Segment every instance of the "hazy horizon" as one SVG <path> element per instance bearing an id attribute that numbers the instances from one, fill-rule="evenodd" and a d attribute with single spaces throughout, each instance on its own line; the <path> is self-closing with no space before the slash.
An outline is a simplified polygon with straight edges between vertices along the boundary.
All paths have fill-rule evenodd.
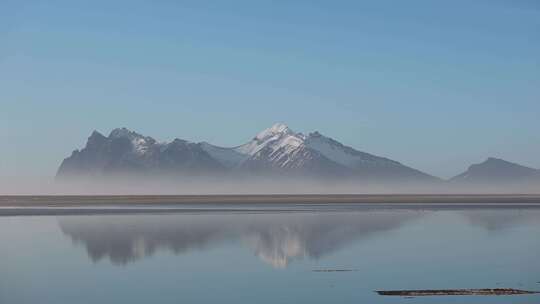
<path id="1" fill-rule="evenodd" d="M 4 180 L 0 179 L 0 195 L 261 195 L 284 194 L 296 195 L 309 194 L 321 195 L 344 194 L 380 194 L 384 195 L 415 194 L 495 194 L 540 194 L 538 183 L 496 183 L 484 184 L 480 183 L 462 184 L 455 184 L 444 180 L 440 183 L 418 182 L 366 181 L 350 179 L 333 180 L 329 179 L 295 178 L 263 176 L 225 176 L 172 178 L 156 177 L 144 179 L 140 177 L 112 176 L 95 179 L 86 179 L 67 181 L 57 181 L 52 178 L 14 179 Z"/>

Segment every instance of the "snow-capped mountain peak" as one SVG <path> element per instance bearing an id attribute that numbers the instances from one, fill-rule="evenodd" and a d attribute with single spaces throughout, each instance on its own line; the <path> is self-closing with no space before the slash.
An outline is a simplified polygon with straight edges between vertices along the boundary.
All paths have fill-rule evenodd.
<path id="1" fill-rule="evenodd" d="M 286 125 L 282 123 L 276 123 L 271 127 L 260 132 L 255 136 L 255 139 L 260 140 L 264 140 L 277 135 L 288 134 L 294 134 L 294 132 Z"/>
<path id="2" fill-rule="evenodd" d="M 280 150 L 280 154 L 287 154 L 300 147 L 304 144 L 305 136 L 300 133 L 296 133 L 283 123 L 277 123 L 272 126 L 258 133 L 252 140 L 245 144 L 234 148 L 225 148 L 212 145 L 205 142 L 201 143 L 201 146 L 204 150 L 215 158 L 219 160 L 228 167 L 235 167 L 240 165 L 244 162 L 264 149 L 269 153 Z"/>
<path id="3" fill-rule="evenodd" d="M 359 151 L 344 145 L 339 142 L 316 131 L 307 135 L 300 133 L 296 133 L 284 124 L 278 123 L 257 134 L 253 140 L 235 149 L 237 152 L 251 156 L 255 156 L 259 153 L 265 153 L 271 161 L 287 159 L 295 156 L 298 151 L 312 151 L 306 153 L 316 153 L 337 164 L 343 166 L 353 169 L 362 166 L 395 166 L 400 164 L 394 161 Z"/>
<path id="4" fill-rule="evenodd" d="M 299 144 L 300 137 L 292 131 L 289 127 L 284 124 L 280 123 L 276 123 L 271 127 L 260 132 L 249 142 L 234 149 L 241 154 L 249 155 L 253 155 L 257 153 L 266 147 L 271 146 L 278 145 L 282 145 L 279 143 L 289 143 L 297 145 Z"/>

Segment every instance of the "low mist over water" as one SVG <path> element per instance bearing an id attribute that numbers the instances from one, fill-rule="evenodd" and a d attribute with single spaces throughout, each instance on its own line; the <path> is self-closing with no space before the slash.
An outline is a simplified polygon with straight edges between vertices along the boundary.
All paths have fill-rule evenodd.
<path id="1" fill-rule="evenodd" d="M 280 177 L 269 178 L 245 177 L 175 178 L 152 178 L 146 180 L 124 176 L 112 178 L 103 177 L 97 180 L 56 181 L 51 178 L 12 178 L 3 180 L 0 184 L 0 192 L 4 195 L 144 195 L 177 195 L 240 194 L 468 194 L 540 194 L 540 187 L 533 183 L 502 184 L 496 183 L 487 184 L 483 183 L 460 184 L 448 182 L 427 183 L 411 182 L 371 182 L 351 181 L 336 179 L 307 179 Z"/>

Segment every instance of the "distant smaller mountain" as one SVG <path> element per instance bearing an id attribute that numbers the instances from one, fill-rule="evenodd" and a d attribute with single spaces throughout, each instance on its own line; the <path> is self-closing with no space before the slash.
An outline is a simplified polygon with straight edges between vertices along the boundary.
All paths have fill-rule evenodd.
<path id="1" fill-rule="evenodd" d="M 509 184 L 532 183 L 536 183 L 540 182 L 540 170 L 534 169 L 501 159 L 491 157 L 481 163 L 471 165 L 466 171 L 450 179 L 451 182 L 472 185 L 494 185 Z"/>

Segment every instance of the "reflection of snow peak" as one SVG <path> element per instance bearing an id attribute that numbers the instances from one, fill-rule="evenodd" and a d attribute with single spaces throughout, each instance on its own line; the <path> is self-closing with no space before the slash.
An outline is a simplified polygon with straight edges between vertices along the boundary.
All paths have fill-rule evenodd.
<path id="1" fill-rule="evenodd" d="M 291 259 L 298 258 L 302 258 L 306 256 L 305 247 L 300 236 L 297 231 L 294 231 L 287 227 L 280 227 L 266 232 L 250 234 L 246 239 L 248 244 L 254 251 L 257 256 L 263 261 L 277 268 L 285 268 Z"/>
<path id="2" fill-rule="evenodd" d="M 144 238 L 136 238 L 133 243 L 132 249 L 132 253 L 134 258 L 137 259 L 144 257 L 150 254 L 151 253 L 147 251 L 149 247 Z"/>
<path id="3" fill-rule="evenodd" d="M 218 244 L 235 240 L 240 240 L 264 262 L 278 268 L 283 268 L 295 260 L 306 258 L 320 258 L 366 236 L 390 230 L 398 227 L 406 221 L 419 217 L 421 213 L 391 210 L 379 211 L 311 213 L 243 214 L 164 214 L 159 216 L 151 215 L 116 215 L 81 217 L 59 217 L 58 221 L 62 231 L 78 244 L 83 244 L 90 258 L 95 262 L 107 257 L 115 264 L 121 265 L 152 256 L 157 250 L 168 250 L 178 255 L 193 250 L 203 250 Z"/>

